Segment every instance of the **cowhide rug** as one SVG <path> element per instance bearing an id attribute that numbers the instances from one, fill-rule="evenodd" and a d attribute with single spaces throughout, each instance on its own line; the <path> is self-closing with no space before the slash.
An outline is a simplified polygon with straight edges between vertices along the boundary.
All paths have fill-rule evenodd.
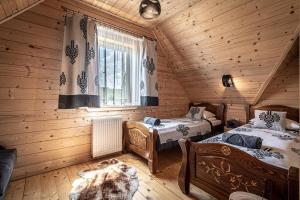
<path id="1" fill-rule="evenodd" d="M 96 168 L 79 172 L 79 176 L 82 177 L 73 182 L 73 187 L 70 193 L 70 199 L 73 200 L 131 200 L 138 188 L 139 184 L 136 169 L 128 166 L 120 161 L 115 159 L 111 159 L 99 163 Z"/>

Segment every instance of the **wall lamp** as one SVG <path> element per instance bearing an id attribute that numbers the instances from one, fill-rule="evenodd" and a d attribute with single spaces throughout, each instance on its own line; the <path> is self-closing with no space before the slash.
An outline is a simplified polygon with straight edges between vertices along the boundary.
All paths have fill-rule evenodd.
<path id="1" fill-rule="evenodd" d="M 223 75 L 222 78 L 222 82 L 224 87 L 233 87 L 234 85 L 233 80 L 231 75 L 227 74 L 225 75 Z"/>

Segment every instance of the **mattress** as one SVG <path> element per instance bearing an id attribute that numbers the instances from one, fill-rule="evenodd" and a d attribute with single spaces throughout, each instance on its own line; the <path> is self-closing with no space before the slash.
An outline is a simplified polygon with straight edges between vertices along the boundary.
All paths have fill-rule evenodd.
<path id="1" fill-rule="evenodd" d="M 252 149 L 233 145 L 226 143 L 228 145 L 233 146 L 253 156 L 262 161 L 267 163 L 281 168 L 288 169 L 292 166 L 299 168 L 300 154 L 299 141 L 300 143 L 299 132 L 293 131 L 284 131 L 284 132 L 265 129 L 253 128 L 251 124 L 247 124 L 229 131 L 228 133 L 232 133 L 248 135 L 252 136 L 261 137 L 262 139 L 262 145 L 261 149 Z M 200 142 L 201 143 L 224 143 L 222 140 L 222 135 L 227 133 L 224 133 L 219 135 L 209 138 Z"/>
<path id="2" fill-rule="evenodd" d="M 174 118 L 172 119 L 165 119 L 161 120 L 161 124 L 158 126 L 153 126 L 143 123 L 149 130 L 150 132 L 154 130 L 155 128 L 158 132 L 158 133 L 161 145 L 162 144 L 174 141 L 177 141 L 182 138 L 188 138 L 199 135 L 203 135 L 211 132 L 211 126 L 209 122 L 205 120 L 195 121 L 188 118 Z"/>

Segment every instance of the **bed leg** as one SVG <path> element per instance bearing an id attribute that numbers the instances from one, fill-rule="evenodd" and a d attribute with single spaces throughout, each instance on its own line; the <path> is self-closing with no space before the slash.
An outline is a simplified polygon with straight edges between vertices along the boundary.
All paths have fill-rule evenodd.
<path id="1" fill-rule="evenodd" d="M 123 122 L 123 128 L 122 143 L 122 153 L 125 154 L 127 153 L 127 150 L 126 146 L 128 138 L 128 129 L 126 123 L 127 122 Z"/>
<path id="2" fill-rule="evenodd" d="M 149 153 L 148 166 L 151 173 L 154 174 L 156 173 L 158 166 L 158 158 L 156 146 L 158 137 L 158 133 L 157 130 L 153 130 L 153 132 L 150 137 L 149 144 Z"/>
<path id="3" fill-rule="evenodd" d="M 190 174 L 189 157 L 190 145 L 190 141 L 185 139 L 180 139 L 179 142 L 182 152 L 182 161 L 178 179 L 178 183 L 181 190 L 184 194 L 189 194 L 190 192 Z"/>
<path id="4" fill-rule="evenodd" d="M 288 177 L 288 199 L 291 200 L 299 200 L 299 169 L 295 167 L 291 167 L 289 168 Z"/>

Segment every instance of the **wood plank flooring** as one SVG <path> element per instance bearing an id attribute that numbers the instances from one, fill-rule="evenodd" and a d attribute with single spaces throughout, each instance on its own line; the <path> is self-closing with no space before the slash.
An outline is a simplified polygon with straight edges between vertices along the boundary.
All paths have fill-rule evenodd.
<path id="1" fill-rule="evenodd" d="M 138 172 L 139 182 L 139 188 L 134 197 L 135 200 L 154 200 L 158 199 L 169 200 L 177 200 L 193 199 L 210 200 L 215 199 L 208 194 L 198 188 L 191 186 L 191 195 L 187 196 L 180 192 L 177 182 L 177 178 L 180 166 L 181 154 L 179 149 L 175 148 L 170 150 L 164 151 L 159 154 L 159 172 L 155 176 L 150 173 L 147 167 L 147 164 L 145 160 L 133 154 L 127 154 L 112 156 L 136 168 Z M 91 168 L 100 161 L 109 158 L 104 158 L 81 164 L 67 167 L 42 174 L 15 181 L 10 183 L 6 196 L 6 200 L 69 200 L 69 192 L 72 187 L 72 182 L 78 178 L 78 172 L 82 170 Z"/>

